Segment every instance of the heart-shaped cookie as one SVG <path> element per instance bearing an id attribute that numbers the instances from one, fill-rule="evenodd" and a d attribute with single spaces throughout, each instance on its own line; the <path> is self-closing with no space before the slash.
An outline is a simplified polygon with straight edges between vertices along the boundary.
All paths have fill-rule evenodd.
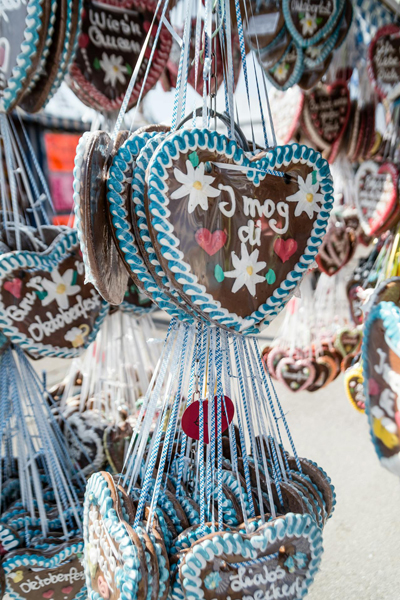
<path id="1" fill-rule="evenodd" d="M 334 275 L 349 262 L 355 250 L 356 245 L 354 231 L 343 224 L 337 223 L 329 228 L 316 258 L 316 261 L 321 271 L 330 276 Z"/>
<path id="2" fill-rule="evenodd" d="M 297 83 L 300 79 L 302 75 L 304 67 L 304 56 L 302 48 L 291 42 L 281 59 L 270 69 L 266 69 L 265 72 L 267 78 L 278 90 L 285 91 Z"/>
<path id="3" fill-rule="evenodd" d="M 121 0 L 117 4 L 111 0 L 84 0 L 84 5 L 78 47 L 73 64 L 70 69 L 70 77 L 86 95 L 88 100 L 82 99 L 91 106 L 91 98 L 106 111 L 119 110 L 150 26 L 153 27 L 144 59 L 141 64 L 129 102 L 128 108 L 134 105 L 141 91 L 148 62 L 160 20 L 160 12 L 155 15 L 156 4 L 151 0 Z M 150 90 L 158 80 L 167 62 L 172 40 L 171 35 L 166 27 L 162 26 L 155 52 L 152 59 L 152 65 L 144 87 L 144 93 Z"/>
<path id="4" fill-rule="evenodd" d="M 362 333 L 361 329 L 351 329 L 348 327 L 344 327 L 336 333 L 335 339 L 334 346 L 340 353 L 344 357 L 350 354 L 354 353 L 358 351 L 361 345 L 362 339 Z"/>
<path id="5" fill-rule="evenodd" d="M 338 80 L 329 85 L 320 85 L 310 94 L 306 96 L 304 108 L 304 117 L 307 130 L 319 147 L 326 148 L 330 147 L 341 139 L 343 134 L 346 129 L 350 114 L 351 105 L 348 87 L 346 82 Z"/>
<path id="6" fill-rule="evenodd" d="M 296 0 L 283 0 L 282 4 L 283 12 L 287 26 L 296 43 L 303 47 L 308 47 L 317 43 L 324 37 L 329 35 L 337 24 L 345 6 L 345 0 L 331 0 L 327 3 L 326 0 L 308 0 L 304 2 Z"/>
<path id="7" fill-rule="evenodd" d="M 305 595 L 319 567 L 322 551 L 322 533 L 310 515 L 296 515 L 290 513 L 259 528 L 254 534 L 240 535 L 229 532 L 220 532 L 206 536 L 197 542 L 188 550 L 179 566 L 180 579 L 185 597 L 191 597 L 217 600 L 228 597 L 232 600 L 240 600 L 244 597 L 279 597 L 294 600 Z"/>
<path id="8" fill-rule="evenodd" d="M 127 522 L 122 518 L 123 514 L 116 489 L 102 473 L 95 473 L 88 481 L 85 495 L 83 535 L 84 541 L 84 566 L 88 597 L 107 600 L 123 597 L 123 590 L 128 589 L 131 598 L 146 596 L 147 588 L 147 572 L 143 550 L 139 539 Z"/>
<path id="9" fill-rule="evenodd" d="M 280 311 L 314 259 L 324 234 L 332 203 L 332 183 L 328 165 L 316 151 L 296 144 L 276 148 L 251 160 L 237 144 L 217 132 L 195 129 L 172 133 L 156 150 L 147 170 L 148 181 L 147 198 L 154 248 L 164 272 L 180 294 L 218 324 L 237 331 L 250 332 L 262 321 L 268 323 Z M 212 256 L 199 247 L 195 237 L 198 230 L 203 228 L 227 232 L 226 244 Z"/>
<path id="10" fill-rule="evenodd" d="M 84 572 L 81 562 L 83 551 L 83 542 L 80 538 L 63 543 L 59 543 L 45 551 L 32 548 L 20 549 L 10 553 L 1 561 L 6 580 L 6 595 L 15 600 L 27 600 L 34 597 L 56 600 L 82 600 L 87 597 Z"/>
<path id="11" fill-rule="evenodd" d="M 380 166 L 372 161 L 366 161 L 359 168 L 356 174 L 355 182 L 356 190 L 356 205 L 361 225 L 365 233 L 370 236 L 374 236 L 386 229 L 389 223 L 393 224 L 398 220 L 400 213 L 398 205 L 398 169 L 391 163 L 385 163 Z"/>
<path id="12" fill-rule="evenodd" d="M 400 403 L 399 398 L 400 366 L 400 310 L 393 302 L 381 302 L 370 313 L 365 324 L 362 354 L 365 400 L 371 435 L 374 446 L 382 465 L 394 474 L 400 477 Z"/>
<path id="13" fill-rule="evenodd" d="M 364 413 L 365 409 L 364 381 L 363 376 L 363 369 L 361 364 L 357 363 L 345 371 L 344 375 L 344 379 L 346 394 L 353 407 L 359 412 Z"/>
<path id="14" fill-rule="evenodd" d="M 200 439 L 200 401 L 193 401 L 186 409 L 182 417 L 182 428 L 188 437 L 198 440 Z M 233 403 L 229 397 L 225 396 L 221 399 L 215 396 L 214 400 L 215 426 L 215 437 L 218 433 L 218 423 L 217 419 L 218 409 L 218 403 L 221 403 L 221 434 L 227 429 L 232 421 L 234 414 L 234 407 Z M 210 435 L 208 419 L 208 400 L 202 401 L 203 409 L 203 433 L 204 443 L 207 444 L 210 442 Z"/>
<path id="15" fill-rule="evenodd" d="M 316 371 L 312 361 L 305 359 L 296 359 L 289 357 L 285 357 L 280 360 L 276 370 L 277 378 L 285 384 L 285 386 L 293 392 L 298 392 L 308 388 L 308 387 L 315 379 Z"/>
<path id="16" fill-rule="evenodd" d="M 396 100 L 400 94 L 400 28 L 395 24 L 385 26 L 379 29 L 369 46 L 368 63 L 368 71 L 372 82 L 376 90 L 381 98 L 386 98 L 390 101 Z"/>
<path id="17" fill-rule="evenodd" d="M 35 357 L 51 356 L 68 357 L 78 356 L 95 338 L 98 330 L 108 311 L 108 306 L 90 284 L 85 284 L 84 265 L 79 250 L 77 235 L 75 231 L 69 230 L 60 234 L 46 251 L 41 253 L 22 251 L 11 252 L 0 257 L 0 323 L 4 334 L 14 343 L 19 345 Z M 16 279 L 22 281 L 21 286 L 16 284 Z"/>

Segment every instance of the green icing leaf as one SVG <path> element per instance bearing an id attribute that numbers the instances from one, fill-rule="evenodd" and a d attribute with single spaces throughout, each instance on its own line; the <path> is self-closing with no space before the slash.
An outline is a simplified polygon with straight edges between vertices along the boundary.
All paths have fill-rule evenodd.
<path id="1" fill-rule="evenodd" d="M 223 270 L 220 265 L 216 265 L 214 271 L 215 279 L 220 283 L 224 280 L 225 276 Z"/>
<path id="2" fill-rule="evenodd" d="M 78 276 L 78 272 L 76 271 L 74 271 L 73 276 L 71 281 L 71 285 L 75 285 L 77 281 Z"/>
<path id="3" fill-rule="evenodd" d="M 322 17 L 317 17 L 316 22 L 319 26 L 323 21 Z"/>
<path id="4" fill-rule="evenodd" d="M 130 65 L 128 64 L 130 63 L 126 63 L 125 65 L 127 70 L 127 72 L 130 76 L 132 73 L 132 69 Z"/>
<path id="5" fill-rule="evenodd" d="M 39 291 L 35 290 L 35 292 L 38 297 L 42 302 L 44 299 L 48 294 L 46 291 Z"/>
<path id="6" fill-rule="evenodd" d="M 188 157 L 190 161 L 194 168 L 196 168 L 199 164 L 199 158 L 196 152 L 192 152 Z"/>
<path id="7" fill-rule="evenodd" d="M 265 277 L 268 284 L 272 285 L 276 280 L 276 276 L 274 270 L 270 269 L 266 275 Z"/>
<path id="8" fill-rule="evenodd" d="M 312 183 L 313 185 L 317 183 L 317 171 L 313 171 L 312 174 Z"/>
<path id="9" fill-rule="evenodd" d="M 100 62 L 98 58 L 96 57 L 93 63 L 94 68 L 97 70 L 101 69 L 100 68 Z"/>
<path id="10" fill-rule="evenodd" d="M 298 14 L 299 20 L 300 20 L 304 19 L 305 15 L 305 13 L 301 12 Z"/>

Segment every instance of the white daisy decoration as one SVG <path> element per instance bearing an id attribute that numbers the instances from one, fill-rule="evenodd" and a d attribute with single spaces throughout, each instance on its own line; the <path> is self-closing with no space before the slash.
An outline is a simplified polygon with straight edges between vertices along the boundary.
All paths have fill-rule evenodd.
<path id="1" fill-rule="evenodd" d="M 109 56 L 104 52 L 103 52 L 101 60 L 99 62 L 100 66 L 105 73 L 104 83 L 109 84 L 114 87 L 117 82 L 123 84 L 127 81 L 125 76 L 128 72 L 127 67 L 123 63 L 123 57 L 113 54 Z"/>
<path id="2" fill-rule="evenodd" d="M 193 212 L 198 205 L 204 210 L 208 210 L 208 198 L 215 198 L 220 195 L 220 191 L 211 185 L 216 178 L 205 174 L 205 163 L 201 163 L 195 168 L 188 159 L 186 165 L 187 172 L 186 174 L 176 168 L 174 170 L 174 175 L 176 179 L 182 186 L 171 194 L 171 199 L 178 199 L 189 196 L 188 210 L 189 214 Z"/>
<path id="3" fill-rule="evenodd" d="M 278 82 L 282 82 L 286 81 L 288 68 L 286 63 L 283 63 L 276 67 L 274 71 L 274 77 Z"/>
<path id="4" fill-rule="evenodd" d="M 317 204 L 324 202 L 324 194 L 318 193 L 319 187 L 319 182 L 313 183 L 313 174 L 311 173 L 307 176 L 306 181 L 299 175 L 298 180 L 299 190 L 294 194 L 286 198 L 288 202 L 298 202 L 294 213 L 296 217 L 300 216 L 305 211 L 311 220 L 314 216 L 314 212 L 319 213 L 322 208 Z"/>
<path id="5" fill-rule="evenodd" d="M 308 48 L 307 47 L 306 52 L 307 56 L 314 60 L 318 59 L 321 54 L 321 49 L 323 49 L 319 46 L 312 46 Z"/>
<path id="6" fill-rule="evenodd" d="M 51 274 L 52 280 L 42 279 L 41 285 L 47 294 L 41 301 L 43 306 L 46 306 L 55 300 L 61 309 L 66 310 L 69 308 L 69 296 L 74 296 L 81 290 L 80 286 L 73 284 L 74 273 L 74 269 L 68 269 L 62 277 L 57 269 L 52 269 Z"/>
<path id="7" fill-rule="evenodd" d="M 315 32 L 317 28 L 316 15 L 311 15 L 309 11 L 306 11 L 305 15 L 304 16 L 301 20 L 300 22 L 302 27 L 302 35 L 304 36 L 308 34 L 311 35 Z"/>
<path id="8" fill-rule="evenodd" d="M 232 293 L 236 293 L 238 291 L 245 285 L 252 296 L 255 296 L 256 292 L 256 286 L 258 283 L 265 282 L 265 277 L 257 274 L 266 267 L 266 262 L 262 261 L 258 263 L 259 249 L 254 250 L 249 256 L 246 246 L 243 242 L 241 245 L 241 258 L 238 257 L 234 251 L 232 254 L 232 261 L 234 268 L 234 270 L 224 273 L 225 277 L 232 278 L 236 278 L 232 288 Z"/>

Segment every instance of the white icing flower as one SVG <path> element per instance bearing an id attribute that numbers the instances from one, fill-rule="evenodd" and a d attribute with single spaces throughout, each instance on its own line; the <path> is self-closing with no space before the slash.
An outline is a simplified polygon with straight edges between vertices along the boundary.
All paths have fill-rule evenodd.
<path id="1" fill-rule="evenodd" d="M 69 308 L 69 302 L 68 297 L 76 295 L 81 290 L 80 286 L 72 284 L 75 273 L 73 269 L 68 269 L 62 277 L 56 268 L 51 271 L 52 281 L 47 279 L 42 279 L 41 285 L 48 294 L 41 300 L 43 306 L 46 306 L 55 300 L 61 309 L 66 310 Z"/>
<path id="2" fill-rule="evenodd" d="M 239 258 L 234 251 L 232 254 L 232 261 L 234 268 L 234 270 L 224 273 L 225 277 L 232 278 L 237 278 L 232 288 L 232 293 L 235 293 L 245 285 L 252 296 L 255 296 L 256 292 L 256 286 L 258 283 L 265 282 L 265 277 L 257 274 L 266 267 L 266 262 L 258 262 L 259 250 L 255 250 L 249 255 L 246 245 L 242 242 L 241 247 L 241 258 Z"/>
<path id="3" fill-rule="evenodd" d="M 310 47 L 306 49 L 306 52 L 307 56 L 314 60 L 315 60 L 320 57 L 321 51 L 321 47 L 317 46 L 310 46 Z"/>
<path id="4" fill-rule="evenodd" d="M 104 84 L 110 83 L 110 85 L 114 87 L 117 81 L 122 84 L 126 83 L 126 79 L 125 75 L 129 72 L 127 68 L 123 63 L 123 57 L 112 54 L 109 56 L 103 51 L 102 58 L 99 63 L 105 73 Z"/>
<path id="5" fill-rule="evenodd" d="M 189 195 L 188 211 L 190 215 L 198 205 L 204 210 L 208 210 L 208 198 L 215 198 L 220 195 L 220 191 L 210 186 L 214 182 L 215 178 L 209 175 L 206 175 L 204 171 L 205 167 L 205 163 L 201 163 L 195 168 L 188 159 L 186 162 L 187 173 L 186 174 L 176 168 L 174 170 L 174 175 L 177 181 L 183 185 L 171 194 L 171 199 L 179 199 Z"/>
<path id="6" fill-rule="evenodd" d="M 276 67 L 274 71 L 274 77 L 278 82 L 282 82 L 286 80 L 287 76 L 287 67 L 286 63 L 283 63 Z"/>
<path id="7" fill-rule="evenodd" d="M 313 218 L 314 212 L 319 213 L 322 208 L 317 204 L 323 202 L 324 198 L 323 194 L 318 193 L 319 187 L 319 182 L 313 183 L 313 175 L 311 172 L 307 177 L 306 181 L 299 175 L 298 180 L 299 190 L 294 194 L 286 198 L 288 202 L 298 202 L 294 213 L 296 217 L 301 215 L 305 211 L 311 220 Z"/>
<path id="8" fill-rule="evenodd" d="M 304 36 L 308 34 L 311 35 L 315 32 L 317 28 L 316 15 L 311 15 L 309 11 L 306 11 L 305 15 L 301 21 L 302 31 L 302 35 Z"/>

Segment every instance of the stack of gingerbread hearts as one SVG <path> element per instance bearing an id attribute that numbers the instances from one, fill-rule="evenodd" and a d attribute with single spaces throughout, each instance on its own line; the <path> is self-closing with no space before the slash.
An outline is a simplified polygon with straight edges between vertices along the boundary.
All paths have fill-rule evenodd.
<path id="1" fill-rule="evenodd" d="M 268 80 L 278 89 L 284 91 L 297 84 L 304 90 L 310 90 L 323 78 L 331 63 L 334 52 L 341 46 L 346 38 L 353 19 L 353 9 L 351 0 L 341 0 L 328 4 L 322 0 L 313 0 L 307 4 L 285 0 L 271 0 L 263 3 L 251 2 L 247 18 L 243 24 L 245 38 L 248 45 L 256 54 L 258 60 Z"/>

